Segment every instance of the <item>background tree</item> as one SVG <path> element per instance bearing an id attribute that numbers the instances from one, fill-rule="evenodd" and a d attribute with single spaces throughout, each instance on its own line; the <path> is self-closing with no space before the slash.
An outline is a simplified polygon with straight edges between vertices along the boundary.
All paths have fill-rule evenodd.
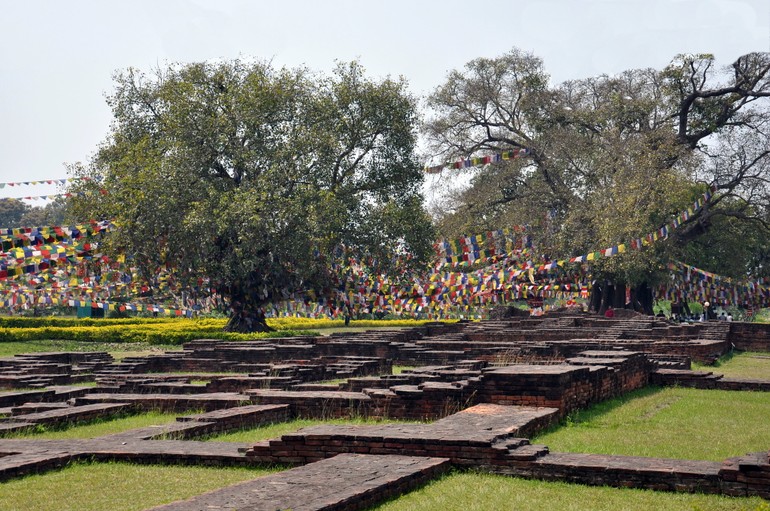
<path id="1" fill-rule="evenodd" d="M 58 197 L 43 206 L 33 206 L 28 209 L 20 219 L 20 225 L 27 227 L 52 226 L 65 225 L 71 223 L 80 223 L 69 216 L 68 207 L 69 201 L 64 197 Z"/>
<path id="2" fill-rule="evenodd" d="M 20 200 L 12 198 L 4 198 L 0 200 L 0 226 L 8 228 L 21 227 L 21 218 L 30 210 L 30 206 Z"/>
<path id="3" fill-rule="evenodd" d="M 424 129 L 435 150 L 447 158 L 462 157 L 478 152 L 528 148 L 530 158 L 513 160 L 476 173 L 467 189 L 454 198 L 455 208 L 445 211 L 438 226 L 448 235 L 515 224 L 527 224 L 544 259 L 563 259 L 593 251 L 646 235 L 667 222 L 712 185 L 718 190 L 710 204 L 675 233 L 675 238 L 640 252 L 636 251 L 596 262 L 592 267 L 596 285 L 593 306 L 599 308 L 625 305 L 626 285 L 634 287 L 634 302 L 650 313 L 652 304 L 649 288 L 661 279 L 665 261 L 685 254 L 687 243 L 707 233 L 719 217 L 750 225 L 767 237 L 768 175 L 768 142 L 770 54 L 747 54 L 725 70 L 715 69 L 712 55 L 680 55 L 664 70 L 645 69 L 551 85 L 540 58 L 515 50 L 496 59 L 477 59 L 467 64 L 464 72 L 454 71 L 429 99 L 432 115 Z"/>
<path id="4" fill-rule="evenodd" d="M 149 282 L 161 268 L 173 267 L 178 283 L 191 285 L 205 275 L 232 308 L 228 330 L 250 331 L 266 329 L 262 307 L 268 303 L 283 300 L 295 292 L 312 292 L 314 296 L 332 298 L 340 284 L 332 256 L 344 245 L 350 252 L 368 255 L 374 271 L 386 271 L 397 253 L 411 254 L 414 265 L 427 258 L 433 237 L 420 192 L 422 172 L 414 156 L 416 112 L 403 80 L 370 80 L 356 62 L 338 66 L 332 76 L 317 76 L 304 69 L 275 69 L 267 64 L 235 61 L 172 66 L 149 77 L 130 69 L 115 76 L 116 90 L 108 99 L 114 115 L 112 133 L 89 166 L 78 171 L 96 180 L 80 184 L 85 188 L 104 188 L 107 192 L 74 197 L 75 214 L 114 218 L 121 229 L 109 238 L 112 251 L 130 253 Z"/>

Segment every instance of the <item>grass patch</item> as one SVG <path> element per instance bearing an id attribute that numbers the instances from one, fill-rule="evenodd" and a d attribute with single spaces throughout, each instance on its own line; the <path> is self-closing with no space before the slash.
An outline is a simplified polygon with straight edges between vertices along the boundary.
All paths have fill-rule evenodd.
<path id="1" fill-rule="evenodd" d="M 759 309 L 754 312 L 753 321 L 760 323 L 770 323 L 770 308 L 765 308 L 763 309 Z"/>
<path id="2" fill-rule="evenodd" d="M 236 468 L 217 468 L 198 466 L 172 466 L 136 465 L 117 463 L 75 463 L 61 470 L 40 475 L 34 475 L 0 484 L 0 510 L 9 511 L 137 511 L 183 499 L 232 484 L 261 476 L 276 471 L 272 469 Z"/>
<path id="3" fill-rule="evenodd" d="M 333 385 L 338 385 L 346 383 L 348 380 L 348 378 L 336 378 L 338 379 L 319 380 L 321 381 L 307 382 L 308 383 L 314 384 Z"/>
<path id="4" fill-rule="evenodd" d="M 237 431 L 210 437 L 207 440 L 225 442 L 257 442 L 270 439 L 278 438 L 285 434 L 293 433 L 302 428 L 321 425 L 372 425 L 413 423 L 415 422 L 390 420 L 379 420 L 360 418 L 352 419 L 331 419 L 327 420 L 313 419 L 295 419 L 287 422 L 277 423 Z"/>
<path id="5" fill-rule="evenodd" d="M 393 366 L 392 367 L 392 373 L 393 375 L 397 375 L 402 373 L 406 370 L 411 370 L 416 368 L 418 366 L 401 366 L 395 365 Z"/>
<path id="6" fill-rule="evenodd" d="M 436 510 L 483 511 L 498 509 L 556 511 L 574 510 L 589 511 L 634 511 L 642 509 L 734 511 L 741 510 L 770 510 L 768 503 L 759 498 L 733 498 L 713 495 L 670 493 L 631 489 L 621 489 L 554 482 L 531 481 L 503 476 L 471 472 L 449 474 L 434 481 L 422 488 L 377 507 L 369 511 L 432 511 Z"/>
<path id="7" fill-rule="evenodd" d="M 720 461 L 728 457 L 766 450 L 770 444 L 770 430 L 767 426 L 767 418 L 770 414 L 770 393 L 765 393 L 650 387 L 599 404 L 589 409 L 572 414 L 564 423 L 532 439 L 534 443 L 545 444 L 553 451 L 592 453 Z"/>
<path id="8" fill-rule="evenodd" d="M 119 433 L 133 429 L 156 425 L 168 424 L 176 421 L 176 417 L 195 412 L 177 413 L 146 412 L 137 415 L 123 416 L 98 420 L 87 424 L 75 424 L 49 429 L 41 426 L 33 430 L 8 434 L 3 438 L 57 439 L 83 439 Z M 1 505 L 0 509 L 4 509 Z"/>
<path id="9" fill-rule="evenodd" d="M 148 343 L 125 343 L 91 342 L 67 340 L 30 340 L 28 341 L 16 341 L 0 342 L 0 357 L 6 357 L 24 353 L 69 351 L 74 352 L 108 352 L 115 358 L 119 360 L 128 356 L 144 356 L 162 353 L 171 350 L 181 350 L 178 345 L 152 345 Z"/>
<path id="10" fill-rule="evenodd" d="M 720 358 L 714 365 L 704 365 L 693 362 L 692 366 L 694 370 L 710 371 L 730 377 L 738 378 L 753 379 L 770 380 L 770 353 L 764 352 L 732 352 Z"/>

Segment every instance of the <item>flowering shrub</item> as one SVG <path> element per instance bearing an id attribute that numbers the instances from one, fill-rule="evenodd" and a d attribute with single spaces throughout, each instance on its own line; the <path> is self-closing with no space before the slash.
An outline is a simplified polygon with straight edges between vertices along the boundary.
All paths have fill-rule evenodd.
<path id="1" fill-rule="evenodd" d="M 340 320 L 299 318 L 268 318 L 268 325 L 275 329 L 275 332 L 246 334 L 223 332 L 227 319 L 146 318 L 116 319 L 80 319 L 68 318 L 2 317 L 0 321 L 0 342 L 42 340 L 68 340 L 86 342 L 107 342 L 111 343 L 134 342 L 143 342 L 153 344 L 177 344 L 203 338 L 244 341 L 274 337 L 281 337 L 301 335 L 319 335 L 318 329 L 344 327 L 344 321 Z M 351 322 L 351 326 L 360 327 L 415 327 L 430 322 L 411 320 L 364 320 Z"/>

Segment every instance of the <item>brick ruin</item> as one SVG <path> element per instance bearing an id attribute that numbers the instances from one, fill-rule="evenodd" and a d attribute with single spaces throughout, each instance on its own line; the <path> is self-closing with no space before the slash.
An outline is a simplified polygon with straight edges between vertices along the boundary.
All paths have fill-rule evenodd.
<path id="1" fill-rule="evenodd" d="M 698 492 L 770 498 L 770 465 L 767 451 L 716 462 L 550 452 L 547 446 L 531 445 L 527 438 L 574 411 L 650 384 L 690 386 L 709 389 L 769 391 L 770 382 L 725 378 L 718 374 L 690 370 L 691 360 L 709 364 L 732 349 L 770 352 L 770 325 L 718 322 L 675 324 L 647 316 L 608 319 L 584 314 L 558 314 L 535 318 L 519 318 L 359 333 L 235 342 L 202 339 L 185 344 L 182 351 L 113 361 L 107 353 L 38 353 L 0 359 L 0 397 L 0 433 L 106 416 L 125 410 L 205 411 L 199 414 L 180 417 L 177 423 L 82 441 L 0 439 L 0 480 L 59 467 L 75 459 L 116 459 L 147 463 L 259 464 L 275 462 L 299 467 L 271 477 L 279 479 L 314 473 L 316 464 L 343 477 L 342 465 L 357 464 L 362 474 L 376 465 L 412 467 L 417 472 L 384 479 L 378 489 L 324 496 L 317 509 L 359 509 L 414 486 L 451 466 L 480 468 L 492 472 L 532 478 L 673 491 Z M 428 423 L 364 426 L 318 426 L 253 445 L 231 445 L 197 441 L 200 436 L 299 417 L 328 418 L 353 416 L 432 421 Z M 194 499 L 171 505 L 168 509 L 198 509 L 204 502 Z M 233 489 L 223 490 L 220 501 L 245 504 Z M 415 367 L 400 374 L 391 374 L 393 365 Z M 72 385 L 93 380 L 95 387 Z"/>

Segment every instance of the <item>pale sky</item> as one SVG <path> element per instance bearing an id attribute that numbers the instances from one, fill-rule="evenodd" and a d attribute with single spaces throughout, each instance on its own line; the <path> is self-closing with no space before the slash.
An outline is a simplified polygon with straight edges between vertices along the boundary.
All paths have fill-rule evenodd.
<path id="1" fill-rule="evenodd" d="M 424 96 L 443 82 L 448 72 L 477 57 L 498 57 L 515 46 L 543 58 L 554 83 L 635 68 L 662 68 L 678 53 L 714 53 L 718 64 L 729 65 L 739 56 L 752 51 L 770 51 L 770 0 L 391 0 L 374 2 L 345 0 L 66 0 L 0 0 L 0 182 L 33 181 L 68 177 L 64 164 L 87 160 L 109 131 L 111 115 L 103 97 L 112 90 L 112 73 L 131 66 L 145 71 L 174 62 L 190 62 L 214 59 L 253 58 L 272 61 L 275 66 L 304 66 L 323 72 L 333 68 L 335 61 L 359 60 L 372 77 L 405 76 L 414 95 Z M 38 196 L 57 192 L 53 187 L 40 185 L 0 189 L 0 197 Z M 27 202 L 32 205 L 44 205 L 40 200 Z"/>

